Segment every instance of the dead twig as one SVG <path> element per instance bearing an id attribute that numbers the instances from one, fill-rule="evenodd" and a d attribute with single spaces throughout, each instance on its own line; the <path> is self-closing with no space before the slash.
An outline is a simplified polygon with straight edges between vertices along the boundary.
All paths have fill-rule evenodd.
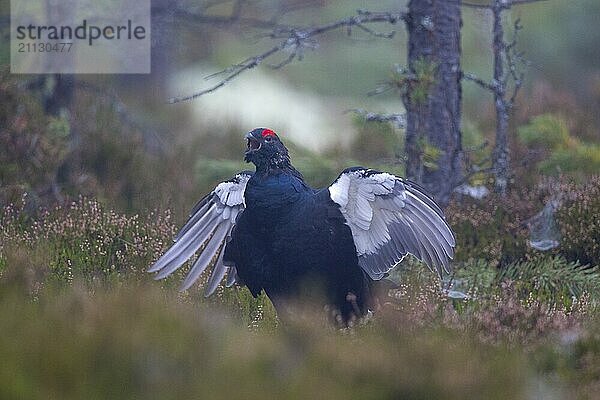
<path id="1" fill-rule="evenodd" d="M 204 95 L 211 93 L 224 86 L 244 72 L 254 68 L 275 55 L 285 50 L 290 53 L 282 62 L 271 64 L 272 68 L 278 69 L 296 60 L 302 60 L 306 49 L 314 49 L 319 45 L 314 38 L 325 33 L 344 27 L 349 29 L 356 27 L 374 36 L 388 38 L 393 37 L 394 32 L 384 33 L 377 32 L 367 27 L 366 24 L 381 23 L 395 24 L 405 18 L 405 13 L 385 12 L 374 12 L 358 10 L 357 15 L 349 17 L 321 26 L 302 28 L 280 25 L 275 25 L 270 35 L 271 39 L 281 39 L 280 43 L 260 54 L 250 57 L 215 74 L 210 75 L 210 78 L 221 75 L 226 75 L 219 82 L 208 88 L 186 96 L 174 97 L 167 100 L 170 104 L 192 100 Z M 231 17 L 221 17 L 227 19 L 227 24 L 232 21 Z M 207 16 L 199 21 L 208 21 Z M 237 16 L 237 21 L 241 21 L 241 17 Z M 244 21 L 250 24 L 252 21 Z"/>

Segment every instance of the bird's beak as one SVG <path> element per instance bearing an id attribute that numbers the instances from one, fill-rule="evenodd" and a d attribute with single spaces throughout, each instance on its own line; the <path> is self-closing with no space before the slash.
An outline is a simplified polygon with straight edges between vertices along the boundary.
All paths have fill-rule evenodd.
<path id="1" fill-rule="evenodd" d="M 247 141 L 247 147 L 246 154 L 259 150 L 261 147 L 261 141 L 253 136 L 251 133 L 247 133 L 249 134 L 246 134 L 245 138 Z"/>

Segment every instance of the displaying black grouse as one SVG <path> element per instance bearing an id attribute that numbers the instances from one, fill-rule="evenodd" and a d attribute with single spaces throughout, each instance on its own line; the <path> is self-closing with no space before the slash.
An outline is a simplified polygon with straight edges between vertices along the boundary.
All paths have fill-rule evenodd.
<path id="1" fill-rule="evenodd" d="M 291 164 L 288 151 L 277 135 L 270 129 L 258 128 L 246 134 L 247 148 L 244 159 L 255 164 L 256 172 L 242 171 L 229 180 L 221 183 L 195 206 L 187 222 L 178 234 L 173 245 L 148 271 L 158 273 L 155 279 L 162 279 L 173 273 L 198 251 L 198 256 L 182 285 L 181 290 L 187 290 L 210 265 L 214 265 L 206 286 L 206 296 L 211 295 L 226 276 L 226 286 L 243 283 L 255 297 L 264 290 L 280 314 L 285 314 L 287 301 L 321 293 L 327 302 L 339 310 L 344 319 L 365 313 L 372 303 L 370 287 L 373 282 L 381 279 L 409 253 L 440 273 L 447 268 L 454 252 L 455 240 L 442 212 L 435 202 L 413 183 L 390 174 L 360 167 L 347 168 L 328 188 L 316 190 L 306 185 L 301 174 Z"/>

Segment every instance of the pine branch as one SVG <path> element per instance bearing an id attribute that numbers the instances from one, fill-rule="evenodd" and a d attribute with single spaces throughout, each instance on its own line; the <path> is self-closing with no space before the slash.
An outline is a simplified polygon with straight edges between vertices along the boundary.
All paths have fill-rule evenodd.
<path id="1" fill-rule="evenodd" d="M 538 299 L 553 302 L 569 300 L 573 297 L 577 298 L 591 291 L 596 292 L 600 287 L 600 271 L 598 267 L 581 266 L 578 262 L 572 263 L 561 257 L 544 257 L 529 261 L 509 265 L 499 273 L 499 280 L 508 279 L 517 282 L 521 286 L 528 290 Z"/>

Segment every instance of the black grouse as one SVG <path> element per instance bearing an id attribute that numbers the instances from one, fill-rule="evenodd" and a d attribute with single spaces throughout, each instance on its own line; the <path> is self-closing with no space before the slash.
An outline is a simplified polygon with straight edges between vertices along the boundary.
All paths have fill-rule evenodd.
<path id="1" fill-rule="evenodd" d="M 253 162 L 256 172 L 244 171 L 237 174 L 230 180 L 220 183 L 194 207 L 187 222 L 178 234 L 173 245 L 148 271 L 157 272 L 156 279 L 165 278 L 179 268 L 196 253 L 200 253 L 180 288 L 187 290 L 210 265 L 214 265 L 206 286 L 206 296 L 211 295 L 224 278 L 228 287 L 236 284 L 245 285 L 255 297 L 264 290 L 280 315 L 287 314 L 289 301 L 304 300 L 320 293 L 326 303 L 338 310 L 344 320 L 354 316 L 361 316 L 373 305 L 372 284 L 380 280 L 409 253 L 439 272 L 446 270 L 454 254 L 455 240 L 441 210 L 432 199 L 414 183 L 384 172 L 358 167 L 348 168 L 327 188 L 316 190 L 306 185 L 301 174 L 292 166 L 287 149 L 276 134 L 271 129 L 257 128 L 247 134 L 246 162 Z"/>

